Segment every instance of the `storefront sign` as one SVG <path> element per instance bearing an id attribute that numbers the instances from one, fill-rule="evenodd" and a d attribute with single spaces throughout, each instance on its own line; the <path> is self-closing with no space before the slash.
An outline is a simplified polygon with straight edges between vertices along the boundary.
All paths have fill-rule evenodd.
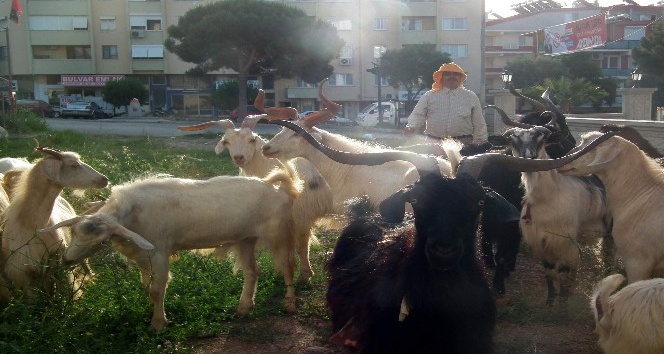
<path id="1" fill-rule="evenodd" d="M 606 18 L 604 12 L 600 14 L 564 24 L 546 28 L 544 29 L 545 39 L 545 53 L 554 55 L 570 53 L 604 45 L 607 40 Z"/>
<path id="2" fill-rule="evenodd" d="M 66 86 L 86 87 L 105 86 L 107 81 L 119 81 L 125 79 L 125 75 L 61 75 L 61 85 Z"/>

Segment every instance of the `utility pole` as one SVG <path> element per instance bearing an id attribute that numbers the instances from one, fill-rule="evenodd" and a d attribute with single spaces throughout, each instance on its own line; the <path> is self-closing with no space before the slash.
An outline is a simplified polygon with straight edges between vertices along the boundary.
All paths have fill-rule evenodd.
<path id="1" fill-rule="evenodd" d="M 380 68 L 376 63 L 372 62 L 374 68 L 368 69 L 367 68 L 367 72 L 374 74 L 377 79 L 377 87 L 378 101 L 377 99 L 378 107 L 378 122 L 381 123 L 383 122 L 383 111 L 381 98 L 382 96 L 382 78 Z"/>

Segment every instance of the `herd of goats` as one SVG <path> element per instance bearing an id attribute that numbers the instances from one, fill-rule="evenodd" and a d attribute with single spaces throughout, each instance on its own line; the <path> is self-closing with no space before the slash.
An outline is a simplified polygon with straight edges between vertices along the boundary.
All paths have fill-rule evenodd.
<path id="1" fill-rule="evenodd" d="M 263 107 L 264 94 L 261 90 L 254 104 L 262 114 L 245 118 L 239 127 L 227 119 L 179 128 L 185 131 L 197 131 L 217 126 L 224 132 L 214 152 L 228 151 L 240 174 L 199 180 L 160 176 L 148 177 L 113 187 L 110 196 L 79 215 L 61 195 L 63 189 L 107 188 L 109 179 L 82 161 L 78 154 L 40 146 L 34 149 L 45 156 L 31 163 L 21 158 L 0 158 L 2 231 L 2 252 L 0 260 L 0 298 L 9 299 L 18 290 L 29 294 L 37 288 L 51 293 L 55 286 L 47 273 L 60 264 L 70 265 L 69 282 L 79 297 L 93 273 L 87 261 L 105 242 L 136 264 L 154 310 L 150 326 L 157 331 L 168 326 L 163 302 L 169 278 L 169 257 L 181 250 L 213 248 L 218 258 L 234 252 L 234 269 L 242 271 L 244 283 L 236 313 L 243 316 L 253 308 L 258 275 L 256 249 L 267 248 L 286 284 L 285 309 L 295 313 L 295 266 L 299 264 L 299 281 L 307 282 L 313 274 L 308 254 L 316 223 L 331 215 L 344 215 L 344 224 L 326 269 L 328 281 L 326 301 L 332 324 L 332 341 L 346 347 L 350 353 L 492 353 L 496 315 L 496 299 L 506 293 L 504 280 L 514 269 L 522 237 L 544 266 L 548 291 L 546 303 L 551 306 L 568 299 L 580 258 L 579 245 L 602 242 L 604 262 L 621 259 L 625 274 L 613 274 L 600 281 L 590 301 L 600 346 L 605 353 L 663 353 L 664 283 L 664 264 L 664 221 L 657 210 L 664 210 L 664 171 L 659 159 L 663 156 L 631 127 L 606 125 L 600 132 L 587 132 L 578 146 L 561 113 L 545 93 L 540 100 L 519 95 L 534 107 L 533 112 L 516 121 L 493 105 L 508 128 L 502 135 L 491 136 L 488 143 L 464 146 L 450 138 L 435 144 L 417 144 L 392 149 L 334 134 L 315 126 L 331 119 L 341 107 L 322 95 L 323 80 L 318 87 L 323 109 L 300 120 L 292 107 Z M 258 122 L 285 127 L 268 142 L 253 131 Z M 493 269 L 493 281 L 487 281 L 485 269 Z"/>

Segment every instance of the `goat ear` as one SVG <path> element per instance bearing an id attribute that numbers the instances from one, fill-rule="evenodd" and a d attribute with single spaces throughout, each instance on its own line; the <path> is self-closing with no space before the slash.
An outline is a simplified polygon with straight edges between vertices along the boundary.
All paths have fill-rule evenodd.
<path id="1" fill-rule="evenodd" d="M 613 148 L 610 146 L 602 146 L 595 148 L 595 154 L 594 158 L 592 162 L 587 165 L 589 166 L 597 166 L 605 164 L 613 160 L 620 152 L 621 148 Z"/>
<path id="2" fill-rule="evenodd" d="M 403 221 L 405 214 L 405 204 L 409 195 L 410 188 L 406 187 L 398 191 L 392 195 L 388 197 L 380 203 L 379 208 L 380 214 L 383 220 L 390 223 L 398 223 Z"/>
<path id="3" fill-rule="evenodd" d="M 138 234 L 130 230 L 119 224 L 115 224 L 114 227 L 114 231 L 116 234 L 126 238 L 130 240 L 140 248 L 147 250 L 151 250 L 155 248 L 154 245 Z"/>
<path id="4" fill-rule="evenodd" d="M 221 154 L 224 150 L 225 148 L 222 140 L 220 140 L 215 147 L 214 150 L 216 154 Z"/>
<path id="5" fill-rule="evenodd" d="M 60 222 L 52 226 L 38 230 L 39 233 L 56 231 L 56 229 L 67 226 L 71 226 L 77 223 L 85 218 L 85 216 L 76 216 L 76 217 Z"/>
<path id="6" fill-rule="evenodd" d="M 486 195 L 484 209 L 484 215 L 491 215 L 496 217 L 498 221 L 503 222 L 518 221 L 520 218 L 520 212 L 517 208 L 498 193 L 489 189 L 485 189 Z"/>
<path id="7" fill-rule="evenodd" d="M 46 176 L 50 180 L 55 181 L 59 181 L 59 174 L 62 163 L 62 161 L 57 159 L 51 158 L 43 159 L 40 164 L 42 171 Z"/>

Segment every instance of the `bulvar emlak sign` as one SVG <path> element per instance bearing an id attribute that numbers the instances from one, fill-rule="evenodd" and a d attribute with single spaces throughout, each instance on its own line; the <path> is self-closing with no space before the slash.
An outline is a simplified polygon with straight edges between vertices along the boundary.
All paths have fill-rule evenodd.
<path id="1" fill-rule="evenodd" d="M 71 86 L 88 87 L 104 87 L 107 81 L 119 81 L 125 79 L 125 75 L 61 75 L 61 85 L 66 86 L 73 87 Z"/>

